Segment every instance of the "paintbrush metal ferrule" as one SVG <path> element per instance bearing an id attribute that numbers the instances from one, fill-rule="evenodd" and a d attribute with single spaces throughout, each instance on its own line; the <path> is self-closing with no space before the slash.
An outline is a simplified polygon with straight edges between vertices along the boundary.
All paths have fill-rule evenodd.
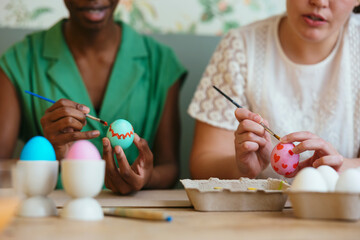
<path id="1" fill-rule="evenodd" d="M 228 100 L 236 106 L 236 107 L 241 108 L 243 107 L 234 101 L 227 95 L 218 88 L 217 87 L 213 85 L 213 88 L 216 90 Z M 260 125 L 263 126 L 264 129 L 270 134 L 278 140 L 280 141 L 280 137 L 277 135 L 271 130 L 263 123 L 261 121 Z"/>
<path id="2" fill-rule="evenodd" d="M 97 118 L 91 115 L 87 114 L 85 114 L 86 116 L 87 117 L 94 120 L 99 122 L 106 126 L 108 125 L 106 121 L 104 121 L 99 118 Z"/>
<path id="3" fill-rule="evenodd" d="M 266 131 L 280 141 L 280 137 L 277 135 L 271 130 L 263 123 L 261 121 L 260 125 L 263 126 Z"/>

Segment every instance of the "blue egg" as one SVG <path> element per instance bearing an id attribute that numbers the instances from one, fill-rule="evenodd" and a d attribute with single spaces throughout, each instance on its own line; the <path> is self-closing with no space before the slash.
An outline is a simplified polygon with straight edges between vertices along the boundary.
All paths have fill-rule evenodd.
<path id="1" fill-rule="evenodd" d="M 28 141 L 23 148 L 20 156 L 20 160 L 26 160 L 24 161 L 31 160 L 41 160 L 54 161 L 56 160 L 56 156 L 55 151 L 52 145 L 45 137 L 39 136 L 35 136 Z"/>

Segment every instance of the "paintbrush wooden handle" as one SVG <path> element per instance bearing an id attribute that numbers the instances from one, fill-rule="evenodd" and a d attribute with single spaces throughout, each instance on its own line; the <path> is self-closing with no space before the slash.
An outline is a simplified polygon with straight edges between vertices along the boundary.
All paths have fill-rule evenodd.
<path id="1" fill-rule="evenodd" d="M 115 216 L 133 218 L 149 220 L 155 220 L 170 221 L 172 220 L 171 216 L 166 215 L 162 212 L 146 210 L 139 209 L 125 208 L 118 207 L 116 208 L 103 208 L 103 211 L 105 215 Z"/>

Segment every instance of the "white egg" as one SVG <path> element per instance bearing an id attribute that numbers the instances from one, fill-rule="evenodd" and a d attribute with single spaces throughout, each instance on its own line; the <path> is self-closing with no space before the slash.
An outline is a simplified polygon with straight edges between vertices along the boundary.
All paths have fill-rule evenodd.
<path id="1" fill-rule="evenodd" d="M 328 191 L 332 191 L 331 192 L 335 191 L 335 187 L 339 177 L 338 173 L 331 167 L 326 165 L 323 165 L 319 167 L 318 166 L 317 170 L 322 176 L 325 181 L 327 185 Z"/>
<path id="2" fill-rule="evenodd" d="M 317 169 L 311 167 L 307 167 L 307 168 L 302 169 L 296 176 L 291 186 L 291 190 L 294 191 L 302 191 L 321 192 L 325 192 L 328 190 L 327 185 L 324 179 L 320 173 L 320 172 L 316 170 Z"/>
<path id="3" fill-rule="evenodd" d="M 348 169 L 342 173 L 340 175 L 335 188 L 335 191 L 339 192 L 343 192 L 360 193 L 360 171 L 354 168 L 350 168 L 352 169 Z"/>

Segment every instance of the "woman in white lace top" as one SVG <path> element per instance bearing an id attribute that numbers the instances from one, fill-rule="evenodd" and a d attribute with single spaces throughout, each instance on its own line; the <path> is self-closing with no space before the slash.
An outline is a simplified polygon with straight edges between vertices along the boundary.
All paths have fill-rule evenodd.
<path id="1" fill-rule="evenodd" d="M 195 93 L 188 110 L 189 114 L 196 119 L 195 135 L 190 163 L 192 177 L 197 178 L 217 177 L 226 179 L 244 177 L 274 177 L 279 176 L 269 167 L 270 153 L 277 140 L 269 135 L 259 123 L 263 121 L 267 125 L 281 138 L 281 142 L 297 142 L 293 152 L 302 154 L 298 170 L 307 166 L 329 165 L 340 172 L 346 168 L 360 166 L 359 152 L 360 142 L 360 14 L 355 14 L 351 11 L 360 4 L 360 0 L 287 0 L 287 10 L 286 14 L 269 18 L 229 32 L 218 46 Z M 215 85 L 243 107 L 238 109 L 215 90 L 212 85 Z"/>

